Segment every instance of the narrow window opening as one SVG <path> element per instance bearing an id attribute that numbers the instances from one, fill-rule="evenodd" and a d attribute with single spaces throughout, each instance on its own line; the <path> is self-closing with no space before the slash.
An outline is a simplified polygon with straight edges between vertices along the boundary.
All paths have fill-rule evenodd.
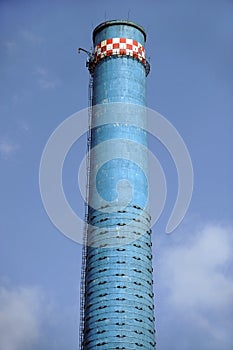
<path id="1" fill-rule="evenodd" d="M 134 270 L 135 272 L 139 273 L 143 272 L 141 270 L 135 269 Z"/>
<path id="2" fill-rule="evenodd" d="M 108 220 L 108 218 L 103 218 L 99 220 L 99 222 L 103 222 Z"/>
<path id="3" fill-rule="evenodd" d="M 117 310 L 114 312 L 119 313 L 125 313 L 125 310 Z"/>
<path id="4" fill-rule="evenodd" d="M 143 284 L 139 282 L 137 282 L 135 280 L 134 284 L 137 285 L 141 286 Z"/>
<path id="5" fill-rule="evenodd" d="M 107 271 L 107 269 L 105 267 L 104 269 L 100 269 L 99 272 L 99 273 Z"/>
<path id="6" fill-rule="evenodd" d="M 101 281 L 97 284 L 99 285 L 103 285 L 107 283 L 107 281 Z"/>
<path id="7" fill-rule="evenodd" d="M 132 257 L 136 260 L 141 260 L 141 258 L 139 257 L 134 256 Z"/>

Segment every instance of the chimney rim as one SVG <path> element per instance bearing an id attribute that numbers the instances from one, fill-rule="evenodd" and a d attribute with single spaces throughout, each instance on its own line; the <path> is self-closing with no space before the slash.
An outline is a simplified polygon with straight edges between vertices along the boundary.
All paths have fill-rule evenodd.
<path id="1" fill-rule="evenodd" d="M 134 22 L 125 20 L 107 20 L 109 21 L 105 21 L 96 26 L 94 30 L 93 31 L 93 42 L 94 42 L 96 34 L 100 31 L 106 27 L 114 25 L 126 25 L 131 26 L 141 31 L 144 36 L 145 43 L 146 41 L 146 33 L 143 27 Z"/>

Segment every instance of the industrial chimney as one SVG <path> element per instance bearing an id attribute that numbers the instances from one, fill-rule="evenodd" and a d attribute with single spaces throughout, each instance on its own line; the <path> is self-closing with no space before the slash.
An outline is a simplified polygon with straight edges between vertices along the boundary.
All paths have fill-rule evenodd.
<path id="1" fill-rule="evenodd" d="M 125 350 L 141 349 L 150 350 L 155 349 L 154 310 L 150 216 L 148 201 L 149 196 L 146 122 L 146 78 L 150 69 L 145 53 L 146 33 L 142 27 L 130 21 L 112 20 L 100 24 L 93 31 L 94 51 L 88 53 L 87 67 L 90 73 L 90 120 L 87 213 L 87 229 L 84 235 L 83 264 L 81 300 L 80 349 L 85 350 L 108 350 L 112 349 Z"/>

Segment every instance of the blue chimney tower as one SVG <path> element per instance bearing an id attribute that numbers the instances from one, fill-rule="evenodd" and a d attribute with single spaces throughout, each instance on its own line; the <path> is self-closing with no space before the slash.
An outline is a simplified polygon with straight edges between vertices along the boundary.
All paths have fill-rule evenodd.
<path id="1" fill-rule="evenodd" d="M 112 20 L 100 24 L 93 31 L 94 52 L 89 54 L 87 65 L 91 76 L 92 102 L 90 145 L 89 177 L 86 246 L 84 250 L 84 268 L 82 297 L 83 303 L 81 312 L 82 318 L 80 336 L 82 350 L 108 350 L 112 349 L 125 350 L 141 349 L 150 350 L 155 349 L 154 312 L 150 218 L 148 204 L 149 188 L 147 178 L 148 174 L 146 149 L 147 143 L 145 98 L 146 78 L 149 72 L 149 66 L 145 54 L 146 33 L 142 27 L 132 22 L 120 20 Z"/>

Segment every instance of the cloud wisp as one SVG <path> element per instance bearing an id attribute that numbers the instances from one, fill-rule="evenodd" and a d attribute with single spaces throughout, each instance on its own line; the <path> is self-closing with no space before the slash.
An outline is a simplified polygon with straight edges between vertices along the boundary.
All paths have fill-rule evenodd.
<path id="1" fill-rule="evenodd" d="M 41 296 L 39 290 L 35 288 L 17 288 L 11 289 L 3 287 L 0 287 L 0 348 L 6 350 L 11 350 L 32 349 L 37 342 L 40 336 L 40 314 Z"/>
<path id="2" fill-rule="evenodd" d="M 6 50 L 10 52 L 12 51 L 16 51 L 15 50 L 17 47 L 17 45 L 15 41 L 11 40 L 7 41 L 4 43 L 4 45 Z"/>
<path id="3" fill-rule="evenodd" d="M 0 154 L 1 158 L 6 159 L 7 159 L 11 156 L 15 154 L 18 150 L 20 148 L 19 145 L 13 142 L 7 138 L 3 138 L 1 139 L 0 140 Z"/>
<path id="4" fill-rule="evenodd" d="M 37 80 L 39 85 L 42 89 L 47 90 L 53 89 L 59 86 L 60 84 L 60 83 L 59 79 L 55 78 L 52 78 L 46 69 L 42 68 L 43 67 L 38 67 L 36 70 Z"/>
<path id="5" fill-rule="evenodd" d="M 44 40 L 45 39 L 41 36 L 35 33 L 31 30 L 27 29 L 22 29 L 20 32 L 21 37 L 27 42 L 31 44 L 36 45 L 41 44 Z"/>
<path id="6" fill-rule="evenodd" d="M 230 350 L 233 339 L 232 333 L 233 309 L 233 280 L 232 273 L 230 273 L 232 260 L 232 247 L 233 240 L 232 233 L 232 229 L 214 225 L 207 225 L 190 236 L 185 238 L 182 242 L 176 243 L 159 253 L 157 270 L 158 306 L 157 322 L 161 325 L 160 330 L 162 344 L 161 349 L 166 348 L 173 338 L 177 338 L 173 348 L 181 350 L 188 349 L 213 350 L 221 348 L 223 350 Z M 162 335 L 167 327 L 167 339 L 165 340 Z"/>

